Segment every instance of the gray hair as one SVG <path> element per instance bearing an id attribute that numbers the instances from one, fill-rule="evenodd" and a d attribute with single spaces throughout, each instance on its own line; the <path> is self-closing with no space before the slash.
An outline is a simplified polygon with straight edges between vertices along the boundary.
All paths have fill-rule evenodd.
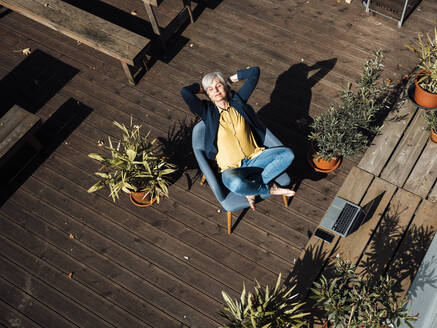
<path id="1" fill-rule="evenodd" d="M 202 80 L 202 86 L 206 93 L 207 88 L 211 85 L 214 78 L 217 78 L 225 87 L 226 91 L 229 91 L 231 88 L 230 84 L 229 84 L 224 76 L 221 72 L 213 72 L 205 75 Z"/>

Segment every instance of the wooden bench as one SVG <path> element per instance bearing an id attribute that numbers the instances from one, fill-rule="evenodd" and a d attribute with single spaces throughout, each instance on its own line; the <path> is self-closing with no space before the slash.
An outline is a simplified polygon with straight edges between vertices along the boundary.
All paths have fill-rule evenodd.
<path id="1" fill-rule="evenodd" d="M 26 142 L 30 141 L 34 148 L 39 148 L 39 144 L 33 139 L 33 135 L 40 123 L 40 118 L 37 116 L 23 109 L 17 105 L 14 105 L 7 113 L 0 118 L 0 164 L 2 164 L 12 155 L 13 151 L 17 149 Z"/>
<path id="2" fill-rule="evenodd" d="M 59 0 L 0 0 L 0 4 L 10 9 L 87 45 L 121 61 L 122 66 L 130 84 L 135 85 L 135 79 L 146 66 L 143 61 L 150 40 L 102 19 L 83 10 L 66 3 Z"/>

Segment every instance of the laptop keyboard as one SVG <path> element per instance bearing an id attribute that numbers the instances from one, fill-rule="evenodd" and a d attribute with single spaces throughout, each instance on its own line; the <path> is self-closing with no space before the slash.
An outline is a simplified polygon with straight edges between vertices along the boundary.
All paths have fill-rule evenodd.
<path id="1" fill-rule="evenodd" d="M 334 224 L 332 230 L 333 230 L 338 233 L 345 234 L 349 226 L 355 215 L 359 209 L 358 208 L 346 203 L 343 208 L 338 218 Z"/>

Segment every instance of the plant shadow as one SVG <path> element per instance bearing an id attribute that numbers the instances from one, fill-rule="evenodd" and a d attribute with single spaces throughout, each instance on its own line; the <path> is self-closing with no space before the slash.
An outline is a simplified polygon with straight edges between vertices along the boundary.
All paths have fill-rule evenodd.
<path id="1" fill-rule="evenodd" d="M 395 209 L 392 205 L 391 211 L 387 211 L 384 215 L 379 226 L 377 227 L 364 255 L 364 259 L 360 262 L 357 270 L 362 274 L 367 276 L 372 280 L 378 279 L 382 275 L 387 274 L 396 281 L 394 287 L 396 293 L 406 293 L 406 282 L 412 282 L 417 273 L 434 235 L 435 231 L 432 226 L 417 225 L 413 222 L 406 225 L 400 223 L 400 215 L 407 209 L 399 204 Z M 437 274 L 425 263 L 422 268 L 421 281 L 417 286 L 424 289 L 426 285 L 437 286 Z M 415 297 L 417 290 L 409 289 L 409 293 Z"/>
<path id="2" fill-rule="evenodd" d="M 302 311 L 310 313 L 308 324 L 308 327 L 314 327 L 314 326 L 322 323 L 323 312 L 315 306 L 315 301 L 309 297 L 311 294 L 311 289 L 313 286 L 313 282 L 318 280 L 322 272 L 331 272 L 334 268 L 334 263 L 329 259 L 337 250 L 337 246 L 324 248 L 326 242 L 318 242 L 317 244 L 313 244 L 306 247 L 304 253 L 296 262 L 292 270 L 284 282 L 288 286 L 296 285 L 293 294 L 297 294 L 299 301 L 306 301 Z"/>
<path id="3" fill-rule="evenodd" d="M 185 176 L 187 183 L 187 190 L 190 190 L 193 184 L 200 178 L 201 174 L 194 156 L 192 145 L 192 130 L 199 120 L 198 118 L 189 120 L 179 121 L 171 126 L 168 131 L 166 137 L 158 137 L 160 144 L 160 150 L 163 156 L 168 158 L 169 162 L 177 165 L 177 170 L 172 174 L 171 179 L 174 182 L 183 176 Z M 196 173 L 193 175 L 189 173 L 195 169 L 196 169 Z"/>

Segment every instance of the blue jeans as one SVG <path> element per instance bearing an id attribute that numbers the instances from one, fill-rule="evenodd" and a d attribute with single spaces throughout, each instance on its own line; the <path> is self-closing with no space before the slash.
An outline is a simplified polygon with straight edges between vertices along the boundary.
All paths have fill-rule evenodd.
<path id="1" fill-rule="evenodd" d="M 228 189 L 237 194 L 246 196 L 255 195 L 262 195 L 269 194 L 270 189 L 269 188 L 268 183 L 284 172 L 294 159 L 294 154 L 291 149 L 284 147 L 276 147 L 263 150 L 258 156 L 252 159 L 243 159 L 240 168 L 227 169 L 222 172 L 222 182 Z"/>

